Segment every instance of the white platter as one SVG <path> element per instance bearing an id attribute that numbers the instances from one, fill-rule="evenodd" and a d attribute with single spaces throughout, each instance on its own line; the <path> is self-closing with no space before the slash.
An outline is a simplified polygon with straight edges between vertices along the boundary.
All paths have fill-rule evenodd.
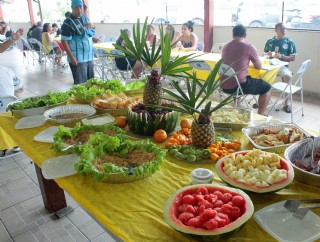
<path id="1" fill-rule="evenodd" d="M 261 209 L 254 214 L 254 218 L 258 224 L 274 238 L 277 240 L 282 242 L 287 241 L 297 241 L 309 242 L 317 240 L 320 236 L 320 217 L 318 216 L 310 210 L 302 220 L 293 217 L 291 212 L 284 207 L 285 200 L 268 206 Z"/>
<path id="2" fill-rule="evenodd" d="M 58 130 L 58 126 L 52 126 L 44 130 L 37 134 L 34 138 L 35 141 L 47 143 L 54 143 L 53 136 Z M 70 128 L 66 127 L 64 128 L 68 129 Z"/>
<path id="3" fill-rule="evenodd" d="M 42 173 L 45 179 L 53 179 L 60 178 L 72 175 L 77 173 L 77 172 L 74 167 L 74 164 L 79 161 L 80 157 L 74 154 L 69 154 L 71 155 L 65 155 L 48 159 L 43 162 L 42 167 Z"/>
<path id="4" fill-rule="evenodd" d="M 18 120 L 15 126 L 15 129 L 25 129 L 37 127 L 44 125 L 44 124 L 46 121 L 45 117 L 42 115 L 36 115 L 34 116 L 30 116 L 24 117 Z"/>

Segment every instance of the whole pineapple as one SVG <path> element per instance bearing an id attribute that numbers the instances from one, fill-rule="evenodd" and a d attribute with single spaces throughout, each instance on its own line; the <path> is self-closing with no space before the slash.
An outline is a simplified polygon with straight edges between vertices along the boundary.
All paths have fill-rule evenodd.
<path id="1" fill-rule="evenodd" d="M 143 96 L 143 103 L 146 105 L 155 105 L 160 106 L 162 102 L 163 92 L 162 88 L 161 77 L 158 72 L 158 70 L 152 70 L 150 75 L 147 76 L 147 83 L 145 84 Z"/>
<path id="2" fill-rule="evenodd" d="M 214 126 L 210 118 L 210 114 L 206 113 L 204 109 L 202 109 L 200 115 L 199 113 L 199 117 L 192 122 L 192 129 L 191 127 L 192 138 L 193 144 L 198 147 L 208 148 L 214 141 L 215 137 L 215 131 Z"/>

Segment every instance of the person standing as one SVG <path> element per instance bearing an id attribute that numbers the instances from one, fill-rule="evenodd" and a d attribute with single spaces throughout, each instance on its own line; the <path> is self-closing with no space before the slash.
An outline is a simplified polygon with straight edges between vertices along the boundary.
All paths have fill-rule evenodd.
<path id="1" fill-rule="evenodd" d="M 271 58 L 276 58 L 282 61 L 289 62 L 295 61 L 296 49 L 294 41 L 286 37 L 285 36 L 285 26 L 281 23 L 276 23 L 275 28 L 276 36 L 272 37 L 273 38 L 268 39 L 265 45 L 264 52 Z M 288 83 L 292 77 L 292 72 L 289 68 L 289 65 L 287 65 L 282 67 L 278 73 L 278 76 L 282 78 L 282 81 Z M 293 108 L 288 104 L 288 97 L 286 97 L 283 108 L 284 112 L 291 113 Z"/>
<path id="2" fill-rule="evenodd" d="M 74 81 L 74 84 L 80 84 L 85 82 L 89 79 L 94 77 L 93 60 L 93 51 L 92 32 L 90 28 L 86 26 L 86 17 L 83 11 L 83 2 L 80 0 L 72 0 L 71 4 L 72 10 L 70 17 L 65 20 L 62 26 L 61 42 L 67 54 L 68 58 L 69 65 L 71 69 Z"/>
<path id="3" fill-rule="evenodd" d="M 258 104 L 258 114 L 265 115 L 266 108 L 270 100 L 271 92 L 270 93 L 271 85 L 261 79 L 252 78 L 251 76 L 248 76 L 248 69 L 250 61 L 251 61 L 256 69 L 262 69 L 262 64 L 259 58 L 257 50 L 253 45 L 245 41 L 246 35 L 246 28 L 242 25 L 236 25 L 233 29 L 233 40 L 229 42 L 224 45 L 222 51 L 222 55 L 223 63 L 228 65 L 232 67 L 237 74 L 238 79 L 244 94 L 259 95 Z M 232 94 L 237 92 L 238 86 L 235 78 L 230 78 L 222 76 L 221 79 L 221 87 L 223 91 L 228 94 Z"/>

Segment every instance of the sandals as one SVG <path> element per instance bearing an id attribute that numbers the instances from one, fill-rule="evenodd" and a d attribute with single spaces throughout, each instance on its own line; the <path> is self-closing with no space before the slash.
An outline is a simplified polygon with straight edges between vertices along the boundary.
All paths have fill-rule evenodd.
<path id="1" fill-rule="evenodd" d="M 283 108 L 283 110 L 287 113 L 291 113 L 292 112 L 291 107 L 290 105 L 285 105 Z"/>

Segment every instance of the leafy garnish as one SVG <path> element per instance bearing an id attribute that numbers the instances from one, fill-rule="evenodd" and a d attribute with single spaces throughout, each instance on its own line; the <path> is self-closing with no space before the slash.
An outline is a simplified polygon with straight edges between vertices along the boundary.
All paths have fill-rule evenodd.
<path id="1" fill-rule="evenodd" d="M 20 101 L 15 102 L 8 105 L 7 110 L 7 111 L 18 110 L 22 110 L 26 109 L 42 107 L 46 106 L 53 105 L 65 102 L 69 97 L 69 96 L 68 92 L 59 92 L 55 93 L 49 92 L 48 94 L 41 96 L 32 97 L 26 98 Z"/>
<path id="2" fill-rule="evenodd" d="M 132 82 L 128 84 L 125 86 L 125 90 L 136 90 L 144 88 L 145 84 L 145 82 L 141 81 L 134 81 L 136 82 Z"/>

